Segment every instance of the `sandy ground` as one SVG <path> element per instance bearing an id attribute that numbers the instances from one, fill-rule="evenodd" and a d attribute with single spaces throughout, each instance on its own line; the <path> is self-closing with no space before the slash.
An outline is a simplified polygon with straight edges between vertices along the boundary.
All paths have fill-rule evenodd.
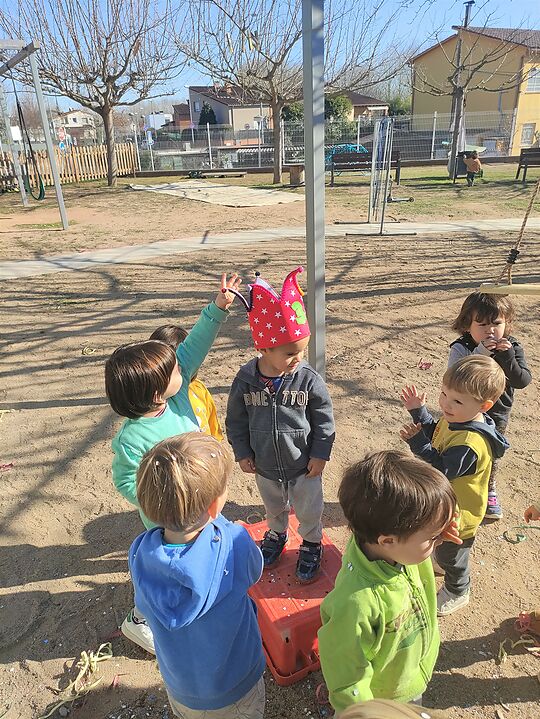
<path id="1" fill-rule="evenodd" d="M 114 632 L 133 602 L 126 561 L 128 545 L 141 530 L 138 516 L 112 488 L 110 440 L 121 423 L 108 407 L 103 388 L 103 362 L 118 344 L 148 336 L 157 325 L 170 320 L 190 327 L 203 305 L 215 295 L 217 277 L 224 267 L 223 252 L 207 250 L 144 263 L 5 282 L 1 288 L 0 416 L 2 436 L 2 464 L 14 464 L 2 471 L 0 574 L 0 718 L 5 719 L 36 719 L 54 704 L 56 693 L 74 677 L 73 660 L 112 636 L 114 658 L 100 664 L 101 683 L 84 700 L 70 708 L 73 719 L 165 719 L 170 716 L 154 660 Z M 434 408 L 452 334 L 449 325 L 465 294 L 498 270 L 511 242 L 509 237 L 466 236 L 338 239 L 327 243 L 327 328 L 328 384 L 335 403 L 338 442 L 325 478 L 326 508 L 324 518 L 327 533 L 342 550 L 348 535 L 336 498 L 342 468 L 368 450 L 401 446 L 397 431 L 406 419 L 397 397 L 404 382 L 414 382 L 429 392 L 428 404 Z M 448 719 L 497 719 L 496 709 L 504 719 L 538 719 L 540 661 L 517 646 L 503 665 L 495 661 L 501 640 L 516 637 L 512 621 L 520 611 L 539 605 L 540 532 L 532 532 L 525 543 L 513 545 L 501 538 L 503 530 L 519 523 L 524 508 L 538 493 L 539 448 L 538 390 L 536 382 L 518 394 L 509 432 L 512 448 L 501 466 L 500 491 L 506 519 L 481 528 L 473 557 L 474 600 L 466 611 L 440 622 L 444 641 L 425 703 L 447 710 Z M 251 356 L 247 323 L 238 305 L 201 371 L 223 416 L 227 391 L 239 365 Z M 248 277 L 257 267 L 275 282 L 297 263 L 305 262 L 303 242 L 294 240 L 245 248 L 226 248 L 226 264 Z M 267 719 L 328 716 L 327 708 L 316 706 L 315 689 L 322 677 L 317 674 L 290 688 L 278 688 L 268 679 Z M 516 334 L 524 344 L 535 378 L 540 370 L 534 347 L 540 342 L 540 302 L 534 297 L 519 298 Z M 263 510 L 251 478 L 235 471 L 225 514 L 235 520 Z M 515 273 L 539 283 L 540 236 L 528 235 L 525 253 Z M 119 214 L 110 225 L 116 242 L 123 224 L 149 222 L 142 209 L 137 219 Z M 426 372 L 417 367 L 420 358 L 434 363 Z M 234 226 L 228 213 L 219 208 L 225 226 Z M 35 234 L 31 245 L 20 252 L 36 252 Z M 136 240 L 126 229 L 124 243 Z M 265 221 L 275 227 L 277 216 Z"/>

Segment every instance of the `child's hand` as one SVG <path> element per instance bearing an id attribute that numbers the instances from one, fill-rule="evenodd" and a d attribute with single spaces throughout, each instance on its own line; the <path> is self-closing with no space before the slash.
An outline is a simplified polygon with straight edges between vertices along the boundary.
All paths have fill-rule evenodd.
<path id="1" fill-rule="evenodd" d="M 459 536 L 459 531 L 457 519 L 457 513 L 452 519 L 446 526 L 441 533 L 440 537 L 442 541 L 448 541 L 458 545 L 460 545 L 463 543 Z"/>
<path id="2" fill-rule="evenodd" d="M 416 423 L 418 424 L 414 424 L 404 425 L 400 432 L 400 438 L 406 442 L 410 439 L 418 434 L 422 429 L 421 423 Z"/>
<path id="3" fill-rule="evenodd" d="M 326 460 L 321 459 L 317 458 L 310 458 L 308 462 L 307 469 L 306 478 L 313 478 L 321 475 L 324 469 L 326 464 Z"/>
<path id="4" fill-rule="evenodd" d="M 255 474 L 256 470 L 254 461 L 250 458 L 244 458 L 238 462 L 241 470 L 246 473 L 251 473 Z"/>
<path id="5" fill-rule="evenodd" d="M 400 397 L 406 409 L 409 411 L 413 409 L 418 409 L 425 405 L 427 397 L 426 393 L 418 394 L 417 388 L 413 385 L 411 386 L 407 386 L 402 389 Z"/>
<path id="6" fill-rule="evenodd" d="M 232 274 L 229 280 L 227 280 L 227 275 L 223 272 L 221 280 L 221 289 L 215 300 L 215 304 L 221 309 L 225 311 L 228 309 L 234 300 L 235 296 L 232 292 L 226 290 L 231 289 L 238 290 L 241 283 L 241 278 L 235 273 Z"/>
<path id="7" fill-rule="evenodd" d="M 482 345 L 489 351 L 495 351 L 497 348 L 497 340 L 493 337 L 491 336 L 486 338 L 486 339 L 482 341 Z"/>
<path id="8" fill-rule="evenodd" d="M 495 349 L 497 351 L 506 351 L 512 348 L 512 344 L 508 341 L 508 339 L 504 337 L 497 341 Z"/>
<path id="9" fill-rule="evenodd" d="M 533 521 L 540 521 L 540 513 L 535 506 L 531 505 L 528 509 L 525 510 L 524 517 L 526 522 L 528 523 L 532 520 Z"/>

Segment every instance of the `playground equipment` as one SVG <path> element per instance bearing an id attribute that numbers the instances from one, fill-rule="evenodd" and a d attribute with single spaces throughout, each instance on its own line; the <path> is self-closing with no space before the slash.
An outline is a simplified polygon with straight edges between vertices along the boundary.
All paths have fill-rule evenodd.
<path id="1" fill-rule="evenodd" d="M 267 664 L 277 684 L 285 687 L 304 678 L 307 674 L 320 668 L 317 633 L 321 625 L 320 604 L 332 588 L 341 565 L 341 554 L 323 531 L 322 542 L 324 550 L 320 573 L 314 582 L 307 585 L 298 583 L 295 578 L 295 567 L 302 538 L 298 533 L 298 521 L 292 512 L 289 521 L 289 541 L 277 567 L 265 571 L 259 581 L 248 591 L 257 605 L 258 617 Z M 265 520 L 255 524 L 243 524 L 255 542 L 259 542 L 269 528 Z"/>
<path id="2" fill-rule="evenodd" d="M 16 51 L 14 55 L 0 66 L 0 79 L 12 74 L 12 70 L 21 63 L 28 59 L 37 102 L 40 114 L 54 185 L 59 210 L 63 229 L 68 229 L 68 222 L 52 140 L 35 54 L 40 48 L 39 42 L 35 41 L 28 44 L 19 39 L 5 39 L 0 41 L 0 51 Z M 3 115 L 6 131 L 8 148 L 12 156 L 23 206 L 28 207 L 28 201 L 23 177 L 11 130 L 11 126 L 3 89 L 1 81 L 0 82 L 0 110 Z M 35 157 L 31 151 L 31 159 L 35 164 Z M 38 186 L 38 195 L 41 194 Z M 22 121 L 24 126 L 24 117 Z"/>
<path id="3" fill-rule="evenodd" d="M 482 283 L 479 290 L 486 293 L 499 294 L 527 294 L 536 295 L 540 294 L 540 284 L 512 284 L 512 271 L 520 253 L 520 247 L 522 243 L 527 222 L 540 189 L 540 179 L 538 179 L 535 186 L 519 232 L 518 237 L 513 247 L 510 251 L 504 268 L 498 279 L 497 283 Z M 506 277 L 506 285 L 501 283 Z"/>
<path id="4" fill-rule="evenodd" d="M 384 227 L 386 207 L 388 202 L 411 202 L 415 199 L 411 197 L 403 198 L 396 198 L 392 196 L 392 185 L 391 172 L 394 129 L 394 117 L 383 117 L 375 122 L 374 131 L 370 188 L 367 223 L 379 223 L 380 227 L 377 233 L 360 233 L 364 236 L 375 235 L 380 236 L 384 235 Z M 359 233 L 349 232 L 345 236 L 358 236 Z M 339 221 L 335 224 L 360 224 L 348 222 Z M 416 232 L 399 234 L 417 235 Z"/>

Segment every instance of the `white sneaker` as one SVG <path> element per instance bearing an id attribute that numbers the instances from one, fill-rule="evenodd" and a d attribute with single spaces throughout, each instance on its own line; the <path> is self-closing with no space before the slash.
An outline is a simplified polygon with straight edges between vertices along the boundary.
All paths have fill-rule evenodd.
<path id="1" fill-rule="evenodd" d="M 437 616 L 446 616 L 455 612 L 469 604 L 470 598 L 470 593 L 468 590 L 465 594 L 457 595 L 447 590 L 445 586 L 442 586 L 437 595 Z"/>
<path id="2" fill-rule="evenodd" d="M 152 632 L 146 621 L 143 617 L 137 618 L 133 609 L 131 610 L 124 620 L 121 626 L 121 630 L 124 636 L 148 652 L 155 655 L 154 641 Z"/>

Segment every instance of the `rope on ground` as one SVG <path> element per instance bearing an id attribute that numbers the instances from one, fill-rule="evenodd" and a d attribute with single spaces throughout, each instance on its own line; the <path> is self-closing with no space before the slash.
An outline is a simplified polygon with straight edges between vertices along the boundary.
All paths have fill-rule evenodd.
<path id="1" fill-rule="evenodd" d="M 76 678 L 63 690 L 58 694 L 61 698 L 59 702 L 55 703 L 46 714 L 41 715 L 38 719 L 47 719 L 53 715 L 59 708 L 84 696 L 102 681 L 102 676 L 93 681 L 89 681 L 96 672 L 100 662 L 110 659 L 113 655 L 111 642 L 107 642 L 100 645 L 97 652 L 89 651 L 82 651 L 80 658 L 76 665 L 79 670 Z"/>
<path id="2" fill-rule="evenodd" d="M 502 535 L 504 539 L 508 542 L 512 544 L 518 544 L 524 541 L 526 541 L 527 537 L 526 533 L 522 533 L 532 530 L 540 530 L 540 526 L 522 524 L 510 528 L 504 531 Z M 510 534 L 511 532 L 515 532 L 515 536 L 513 538 Z"/>

